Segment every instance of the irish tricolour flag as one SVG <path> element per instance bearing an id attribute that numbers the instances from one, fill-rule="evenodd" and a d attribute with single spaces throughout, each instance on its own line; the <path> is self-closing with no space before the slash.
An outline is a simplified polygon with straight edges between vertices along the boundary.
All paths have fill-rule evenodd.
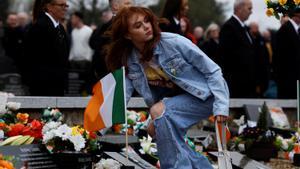
<path id="1" fill-rule="evenodd" d="M 100 80 L 93 88 L 93 95 L 86 108 L 84 114 L 84 128 L 89 131 L 97 131 L 101 129 L 110 127 L 114 124 L 119 123 L 125 123 L 125 111 L 126 107 L 125 102 L 125 92 L 124 94 L 125 86 L 125 78 L 124 67 L 117 70 L 112 73 L 110 73 Z"/>

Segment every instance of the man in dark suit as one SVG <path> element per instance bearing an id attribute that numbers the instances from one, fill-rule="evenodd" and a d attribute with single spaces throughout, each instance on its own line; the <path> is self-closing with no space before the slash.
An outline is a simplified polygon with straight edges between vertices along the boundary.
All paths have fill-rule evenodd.
<path id="1" fill-rule="evenodd" d="M 91 36 L 89 42 L 90 47 L 94 50 L 94 54 L 92 58 L 92 76 L 94 77 L 92 81 L 92 86 L 97 81 L 109 73 L 106 67 L 105 58 L 106 55 L 104 51 L 104 46 L 110 43 L 110 38 L 108 35 L 104 35 L 106 31 L 111 29 L 112 19 L 111 20 L 106 23 L 105 23 L 94 31 Z M 109 0 L 110 7 L 112 11 L 114 16 L 116 15 L 118 11 L 124 7 L 128 7 L 134 4 L 133 0 Z"/>
<path id="2" fill-rule="evenodd" d="M 222 58 L 223 66 L 224 76 L 228 83 L 230 94 L 232 98 L 250 98 L 256 96 L 255 71 L 255 55 L 253 47 L 252 40 L 248 31 L 244 23 L 249 17 L 252 12 L 252 4 L 251 0 L 236 0 L 234 4 L 234 13 L 232 17 L 222 26 L 220 33 L 220 54 Z"/>
<path id="3" fill-rule="evenodd" d="M 284 99 L 295 99 L 297 95 L 296 81 L 300 79 L 300 40 L 299 36 L 300 12 L 300 8 L 296 8 L 296 9 L 290 12 L 289 15 L 290 17 L 287 22 L 284 23 L 278 31 L 276 35 L 276 45 L 273 60 L 275 76 L 278 88 L 278 97 Z"/>
<path id="4" fill-rule="evenodd" d="M 34 6 L 33 19 L 33 23 L 29 30 L 26 40 L 26 54 L 28 69 L 27 81 L 29 82 L 29 90 L 32 96 L 63 96 L 67 79 L 67 68 L 69 49 L 69 44 L 66 32 L 65 32 L 64 28 L 60 22 L 63 21 L 68 6 L 66 0 L 41 0 L 43 1 L 36 0 Z"/>

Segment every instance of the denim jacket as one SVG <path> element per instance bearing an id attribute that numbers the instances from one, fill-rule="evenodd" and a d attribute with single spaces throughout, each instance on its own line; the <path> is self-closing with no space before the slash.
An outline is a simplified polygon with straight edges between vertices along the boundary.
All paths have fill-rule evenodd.
<path id="1" fill-rule="evenodd" d="M 154 50 L 154 56 L 158 58 L 158 62 L 171 81 L 184 90 L 198 98 L 205 101 L 208 97 L 212 96 L 214 97 L 213 110 L 213 115 L 223 115 L 228 116 L 229 110 L 229 93 L 227 85 L 222 75 L 220 67 L 215 63 L 203 52 L 189 40 L 177 34 L 162 32 L 160 41 L 157 44 Z M 142 96 L 149 107 L 156 102 L 150 89 L 142 66 L 139 61 L 136 48 L 135 50 L 134 48 L 128 60 L 128 72 L 126 78 L 126 99 L 128 103 L 134 89 Z"/>

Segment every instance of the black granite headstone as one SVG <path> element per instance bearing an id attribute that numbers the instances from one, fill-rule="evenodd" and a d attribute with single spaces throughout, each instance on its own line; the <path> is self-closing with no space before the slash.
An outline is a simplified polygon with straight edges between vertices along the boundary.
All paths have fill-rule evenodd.
<path id="1" fill-rule="evenodd" d="M 238 152 L 230 152 L 230 155 L 232 160 L 232 164 L 234 168 L 247 169 L 271 169 L 271 168 L 255 160 L 251 159 L 244 155 Z M 209 152 L 208 154 L 212 156 L 214 158 L 212 159 L 217 159 L 218 152 Z"/>
<path id="2" fill-rule="evenodd" d="M 44 146 L 37 144 L 30 144 L 32 145 L 12 146 L 0 146 L 0 152 L 4 155 L 9 156 L 13 156 L 14 158 L 14 162 L 15 168 L 27 167 L 27 169 L 40 169 L 44 168 L 51 169 L 56 169 L 57 167 L 55 163 L 53 161 L 52 157 L 47 151 Z"/>

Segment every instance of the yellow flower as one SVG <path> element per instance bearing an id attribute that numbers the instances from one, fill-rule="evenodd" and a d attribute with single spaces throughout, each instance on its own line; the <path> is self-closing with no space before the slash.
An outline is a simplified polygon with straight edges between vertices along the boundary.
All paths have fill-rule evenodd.
<path id="1" fill-rule="evenodd" d="M 72 136 L 78 135 L 82 135 L 81 134 L 79 126 L 74 126 L 76 127 L 72 127 Z"/>
<path id="2" fill-rule="evenodd" d="M 295 5 L 299 5 L 300 4 L 300 0 L 294 0 Z"/>
<path id="3" fill-rule="evenodd" d="M 287 2 L 287 0 L 278 0 L 279 4 L 282 6 L 286 4 Z"/>
<path id="4" fill-rule="evenodd" d="M 266 15 L 269 17 L 274 15 L 274 9 L 272 8 L 268 8 L 266 12 Z"/>
<path id="5" fill-rule="evenodd" d="M 272 0 L 265 0 L 265 3 L 267 4 Z"/>
<path id="6" fill-rule="evenodd" d="M 29 114 L 25 113 L 18 113 L 16 117 L 17 117 L 17 118 L 21 123 L 26 124 L 28 120 Z"/>

